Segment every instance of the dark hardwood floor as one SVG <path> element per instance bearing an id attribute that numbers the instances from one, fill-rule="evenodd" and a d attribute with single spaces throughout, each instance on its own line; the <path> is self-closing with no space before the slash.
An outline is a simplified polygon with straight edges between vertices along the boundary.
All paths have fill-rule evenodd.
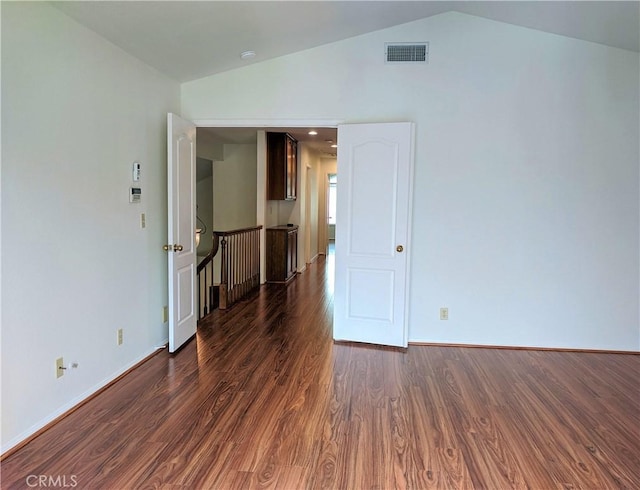
<path id="1" fill-rule="evenodd" d="M 287 287 L 264 286 L 258 295 L 224 312 L 216 312 L 200 326 L 197 337 L 175 356 L 161 352 L 2 462 L 2 489 L 37 488 L 31 475 L 45 475 L 50 483 L 84 489 L 233 489 L 270 487 L 280 489 L 355 489 L 431 488 L 450 489 L 639 489 L 640 481 L 640 355 L 418 346 L 405 350 L 331 342 L 332 286 L 326 279 L 326 261 L 320 260 Z"/>

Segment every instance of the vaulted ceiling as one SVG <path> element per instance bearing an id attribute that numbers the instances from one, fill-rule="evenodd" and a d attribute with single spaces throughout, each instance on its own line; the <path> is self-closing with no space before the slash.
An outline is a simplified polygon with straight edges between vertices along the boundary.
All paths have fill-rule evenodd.
<path id="1" fill-rule="evenodd" d="M 240 1 L 103 1 L 53 1 L 52 4 L 77 21 L 137 58 L 173 79 L 184 82 L 377 30 L 450 11 L 456 11 L 561 35 L 640 52 L 640 1 L 376 1 L 361 0 L 341 1 Z M 311 137 L 307 133 L 310 128 L 269 128 L 273 130 L 295 132 L 294 136 L 325 156 L 334 156 L 336 151 L 327 140 L 337 140 L 336 129 L 324 129 L 320 135 Z M 200 128 L 216 141 L 230 143 L 255 143 L 257 128 Z M 239 55 L 248 50 L 255 51 L 255 57 L 243 60 Z"/>
<path id="2" fill-rule="evenodd" d="M 630 50 L 640 51 L 640 2 L 592 1 L 284 1 L 210 1 L 75 1 L 53 2 L 55 6 L 79 22 L 159 71 L 180 82 L 192 80 L 268 59 L 453 10 L 526 27 Z M 253 50 L 257 56 L 248 60 L 240 59 L 240 53 Z"/>

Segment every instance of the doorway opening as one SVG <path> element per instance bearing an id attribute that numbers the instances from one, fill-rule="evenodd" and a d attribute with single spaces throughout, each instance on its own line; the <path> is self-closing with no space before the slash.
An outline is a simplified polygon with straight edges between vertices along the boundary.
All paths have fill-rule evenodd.
<path id="1" fill-rule="evenodd" d="M 335 172 L 337 160 L 335 145 L 337 138 L 338 121 L 288 121 L 254 121 L 200 120 L 193 122 L 197 125 L 198 139 L 197 151 L 199 157 L 217 160 L 208 155 L 200 154 L 201 148 L 205 148 L 207 153 L 211 153 L 217 147 L 220 154 L 225 152 L 218 149 L 231 145 L 254 145 L 254 163 L 256 170 L 253 176 L 246 175 L 241 180 L 245 186 L 251 179 L 254 190 L 254 203 L 251 212 L 255 220 L 254 224 L 263 226 L 261 242 L 261 275 L 263 282 L 266 275 L 266 266 L 264 258 L 266 228 L 291 223 L 299 226 L 298 255 L 298 271 L 301 272 L 321 254 L 326 253 L 325 198 L 324 185 L 327 173 Z M 266 199 L 265 187 L 267 182 L 266 167 L 266 139 L 264 135 L 268 132 L 287 132 L 298 142 L 298 195 L 296 200 L 288 201 L 271 201 Z M 214 206 L 213 214 L 217 217 L 223 212 L 225 205 Z M 222 185 L 226 191 L 232 192 L 231 185 Z M 238 193 L 234 193 L 233 199 L 239 200 Z M 214 228 L 218 227 L 214 218 Z"/>

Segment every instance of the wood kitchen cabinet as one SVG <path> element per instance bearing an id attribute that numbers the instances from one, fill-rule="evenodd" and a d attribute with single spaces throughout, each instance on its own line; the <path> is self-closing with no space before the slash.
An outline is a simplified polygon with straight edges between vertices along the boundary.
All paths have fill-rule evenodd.
<path id="1" fill-rule="evenodd" d="M 297 141 L 287 133 L 281 133 L 267 132 L 267 200 L 295 200 L 297 195 Z"/>
<path id="2" fill-rule="evenodd" d="M 286 283 L 295 278 L 297 271 L 297 244 L 298 226 L 277 226 L 266 229 L 266 278 L 267 282 L 278 283 Z"/>

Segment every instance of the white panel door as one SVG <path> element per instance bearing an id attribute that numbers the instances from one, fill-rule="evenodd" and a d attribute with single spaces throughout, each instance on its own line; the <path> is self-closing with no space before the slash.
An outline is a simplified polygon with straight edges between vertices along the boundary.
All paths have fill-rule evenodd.
<path id="1" fill-rule="evenodd" d="M 335 269 L 334 322 L 334 339 L 406 347 L 408 335 L 407 303 L 409 278 L 409 245 L 412 195 L 414 123 L 346 124 L 338 127 L 338 168 Z"/>
<path id="2" fill-rule="evenodd" d="M 174 352 L 196 333 L 197 321 L 196 298 L 195 191 L 196 129 L 194 124 L 170 113 L 168 117 L 168 243 L 169 299 L 169 352 Z"/>

